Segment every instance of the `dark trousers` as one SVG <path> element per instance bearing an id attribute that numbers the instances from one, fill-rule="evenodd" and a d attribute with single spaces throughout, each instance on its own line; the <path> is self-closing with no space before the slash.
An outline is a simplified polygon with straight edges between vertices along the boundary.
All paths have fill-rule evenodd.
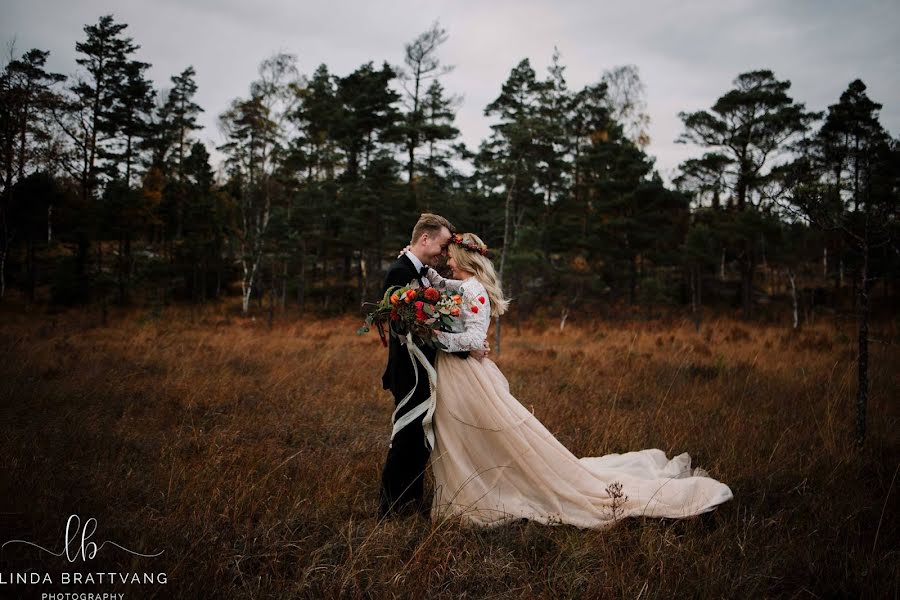
<path id="1" fill-rule="evenodd" d="M 424 479 L 430 452 L 425 444 L 422 415 L 397 433 L 392 442 L 388 452 L 382 475 L 380 497 L 380 513 L 384 515 L 394 512 L 402 512 L 410 509 L 425 513 L 429 508 L 424 498 Z M 427 374 L 423 368 L 419 366 L 419 383 L 413 395 L 398 415 L 397 418 L 427 400 L 429 392 Z M 395 406 L 405 394 L 395 395 Z"/>

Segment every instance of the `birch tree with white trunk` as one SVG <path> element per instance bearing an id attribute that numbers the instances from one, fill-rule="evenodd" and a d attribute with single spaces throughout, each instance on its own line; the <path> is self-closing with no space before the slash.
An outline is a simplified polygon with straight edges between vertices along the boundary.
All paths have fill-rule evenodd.
<path id="1" fill-rule="evenodd" d="M 220 129 L 228 141 L 218 148 L 227 154 L 226 162 L 230 176 L 238 185 L 238 210 L 239 220 L 238 245 L 241 268 L 242 312 L 248 314 L 250 301 L 266 248 L 267 234 L 269 230 L 275 190 L 275 173 L 284 155 L 291 134 L 289 117 L 295 109 L 299 91 L 304 84 L 296 66 L 296 58 L 293 54 L 279 53 L 263 61 L 259 69 L 260 78 L 252 83 L 249 98 L 236 98 L 219 118 Z"/>

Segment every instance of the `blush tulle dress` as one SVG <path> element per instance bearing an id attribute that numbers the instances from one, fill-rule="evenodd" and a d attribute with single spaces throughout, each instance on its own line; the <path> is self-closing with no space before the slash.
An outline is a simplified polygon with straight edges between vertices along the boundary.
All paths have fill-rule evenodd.
<path id="1" fill-rule="evenodd" d="M 582 528 L 605 528 L 626 517 L 686 518 L 710 511 L 734 497 L 728 486 L 710 477 L 703 469 L 691 467 L 691 458 L 686 452 L 669 459 L 661 449 L 649 449 L 597 457 L 576 457 L 553 436 L 532 413 L 510 394 L 509 383 L 492 359 L 463 359 L 439 350 L 436 361 L 436 403 L 432 423 L 435 444 L 430 456 L 435 488 L 431 512 L 433 522 L 458 517 L 467 525 L 490 527 L 524 519 L 552 525 L 567 524 Z M 474 277 L 464 280 L 445 279 L 432 269 L 427 276 L 436 288 L 458 288 L 462 296 L 463 333 L 438 333 L 439 340 L 451 351 L 482 349 L 490 322 L 490 301 L 485 287 Z"/>

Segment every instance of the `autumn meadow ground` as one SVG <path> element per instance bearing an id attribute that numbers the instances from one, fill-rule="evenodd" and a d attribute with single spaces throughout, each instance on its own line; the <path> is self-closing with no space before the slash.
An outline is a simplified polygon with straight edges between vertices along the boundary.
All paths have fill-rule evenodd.
<path id="1" fill-rule="evenodd" d="M 499 364 L 516 395 L 575 454 L 583 457 L 658 446 L 670 456 L 683 452 L 733 489 L 735 499 L 704 518 L 679 521 L 629 519 L 603 532 L 523 523 L 489 531 L 469 530 L 454 522 L 436 526 L 417 518 L 381 522 L 375 517 L 379 477 L 387 449 L 392 399 L 379 385 L 386 354 L 375 334 L 356 336 L 357 318 L 313 320 L 281 317 L 270 331 L 264 320 L 244 320 L 223 309 L 112 312 L 105 327 L 94 312 L 46 313 L 6 307 L 0 310 L 0 379 L 3 540 L 23 539 L 60 552 L 68 515 L 98 519 L 93 541 L 110 540 L 142 553 L 164 552 L 156 558 L 134 556 L 108 544 L 91 560 L 71 563 L 21 543 L 4 546 L 0 571 L 166 572 L 166 584 L 68 586 L 3 585 L 0 596 L 38 598 L 43 590 L 125 592 L 125 598 L 759 598 L 897 597 L 900 584 L 898 378 L 900 333 L 895 319 L 873 325 L 868 439 L 860 452 L 852 442 L 856 382 L 854 322 L 823 319 L 797 333 L 782 324 L 750 324 L 728 316 L 710 317 L 697 331 L 687 319 L 571 322 L 561 334 L 557 323 L 506 325 Z"/>

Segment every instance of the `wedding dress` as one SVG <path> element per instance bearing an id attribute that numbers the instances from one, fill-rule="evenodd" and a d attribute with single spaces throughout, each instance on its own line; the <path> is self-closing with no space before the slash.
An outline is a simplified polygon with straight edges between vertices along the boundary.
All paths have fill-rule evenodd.
<path id="1" fill-rule="evenodd" d="M 492 359 L 462 359 L 445 352 L 437 352 L 436 406 L 433 421 L 435 443 L 431 457 L 435 488 L 431 512 L 433 521 L 458 516 L 468 525 L 492 527 L 523 519 L 549 524 L 568 524 L 583 528 L 605 528 L 623 518 L 635 516 L 681 518 L 704 513 L 733 498 L 730 488 L 698 468 L 692 469 L 690 456 L 685 452 L 669 460 L 661 449 L 651 449 L 594 457 L 577 458 L 552 435 L 531 412 L 510 394 L 508 382 Z M 438 332 L 438 339 L 452 351 L 482 349 L 490 322 L 490 301 L 483 285 L 474 276 L 464 280 L 444 279 L 431 268 L 427 277 L 438 288 L 460 288 L 464 329 L 462 333 Z"/>

